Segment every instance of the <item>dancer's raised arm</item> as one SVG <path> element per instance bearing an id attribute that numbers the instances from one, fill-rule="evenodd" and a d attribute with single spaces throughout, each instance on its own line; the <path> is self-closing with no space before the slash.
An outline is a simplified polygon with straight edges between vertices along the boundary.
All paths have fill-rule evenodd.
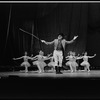
<path id="1" fill-rule="evenodd" d="M 74 39 L 75 41 L 78 36 L 74 36 L 74 38 L 73 39 L 69 41 L 65 40 L 66 43 L 69 44 L 74 42 Z"/>
<path id="2" fill-rule="evenodd" d="M 43 60 L 48 60 L 52 58 L 51 54 L 52 55 L 52 53 L 50 54 L 46 55 L 48 56 L 43 56 Z"/>
<path id="3" fill-rule="evenodd" d="M 77 58 L 77 61 L 78 59 L 82 59 L 83 57 L 84 56 L 75 57 Z"/>
<path id="4" fill-rule="evenodd" d="M 96 54 L 93 55 L 95 56 L 88 56 L 88 58 L 92 58 L 96 56 Z"/>
<path id="5" fill-rule="evenodd" d="M 36 60 L 37 57 L 38 59 L 38 55 L 36 55 L 36 56 L 31 58 L 32 60 Z"/>
<path id="6" fill-rule="evenodd" d="M 24 58 L 22 57 L 24 56 L 17 58 L 13 58 L 13 60 L 16 60 Z"/>
<path id="7" fill-rule="evenodd" d="M 70 57 L 68 56 L 65 57 L 66 59 Z"/>
<path id="8" fill-rule="evenodd" d="M 78 60 L 83 58 L 83 55 L 82 57 L 79 53 L 76 57 L 77 61 Z"/>
<path id="9" fill-rule="evenodd" d="M 42 40 L 40 41 L 48 45 L 49 44 L 53 44 L 54 42 L 54 40 L 50 42 L 44 41 L 46 40 Z"/>
<path id="10" fill-rule="evenodd" d="M 33 58 L 28 56 L 28 59 L 32 59 Z"/>

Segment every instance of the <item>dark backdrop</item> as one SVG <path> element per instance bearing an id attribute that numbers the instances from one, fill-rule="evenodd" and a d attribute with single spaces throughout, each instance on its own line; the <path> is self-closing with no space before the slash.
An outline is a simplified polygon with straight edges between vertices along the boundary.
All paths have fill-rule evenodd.
<path id="1" fill-rule="evenodd" d="M 0 65 L 10 65 L 15 64 L 13 60 L 11 59 L 14 57 L 19 57 L 23 55 L 26 50 L 30 56 L 32 54 L 35 56 L 41 48 L 44 51 L 45 55 L 46 55 L 53 52 L 53 45 L 48 46 L 42 43 L 37 39 L 26 33 L 18 29 L 20 28 L 31 33 L 35 35 L 41 39 L 43 39 L 47 41 L 51 41 L 57 38 L 57 34 L 60 32 L 64 33 L 65 37 L 65 39 L 70 40 L 76 35 L 78 35 L 79 36 L 75 42 L 66 46 L 66 49 L 65 56 L 69 50 L 75 51 L 78 55 L 79 52 L 81 54 L 82 52 L 87 51 L 89 55 L 93 55 L 95 53 L 98 55 L 94 58 L 90 60 L 92 65 L 95 66 L 99 66 L 99 54 L 100 56 L 99 50 L 100 52 L 99 46 L 100 40 L 99 31 L 100 23 L 99 25 L 100 17 L 100 4 L 96 4 L 92 3 L 88 4 L 88 3 L 61 3 L 37 3 L 32 4 L 0 4 L 0 15 L 1 13 L 0 20 L 0 47 L 1 45 L 0 54 L 1 54 L 0 61 Z"/>

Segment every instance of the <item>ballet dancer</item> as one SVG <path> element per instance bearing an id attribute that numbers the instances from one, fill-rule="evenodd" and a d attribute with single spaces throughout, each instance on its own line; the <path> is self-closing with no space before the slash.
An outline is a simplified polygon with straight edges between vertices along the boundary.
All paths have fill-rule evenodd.
<path id="1" fill-rule="evenodd" d="M 47 56 L 44 56 L 44 52 L 41 50 L 40 49 L 39 54 L 34 57 L 32 57 L 32 60 L 36 60 L 37 61 L 33 61 L 33 65 L 36 65 L 38 67 L 39 71 L 39 73 L 43 73 L 44 71 L 44 67 L 48 65 L 44 62 L 44 61 L 48 59 L 48 58 L 51 54 Z"/>
<path id="2" fill-rule="evenodd" d="M 71 72 L 73 72 L 72 64 L 73 60 L 73 53 L 74 52 L 70 51 L 68 56 L 64 58 L 66 58 L 66 60 L 68 60 L 65 65 L 70 67 Z"/>
<path id="3" fill-rule="evenodd" d="M 25 52 L 25 55 L 21 57 L 17 58 L 13 58 L 13 60 L 15 60 L 22 59 L 23 57 L 24 62 L 21 63 L 21 66 L 25 66 L 25 72 L 28 72 L 28 67 L 30 67 L 30 62 L 29 64 L 28 59 L 31 59 L 31 57 L 27 56 L 27 52 Z"/>
<path id="4" fill-rule="evenodd" d="M 86 53 L 85 51 L 84 56 L 80 57 L 83 58 L 83 61 L 80 65 L 85 67 L 85 71 L 88 70 L 86 71 L 90 72 L 90 68 L 88 67 L 90 67 L 90 63 L 88 62 L 88 58 L 92 58 L 96 56 L 96 54 L 93 55 L 95 56 L 87 56 L 87 51 Z"/>
<path id="5" fill-rule="evenodd" d="M 81 59 L 81 55 L 80 57 L 78 53 L 77 57 L 74 51 L 72 56 L 73 56 L 72 64 L 71 62 L 71 64 L 74 69 L 74 72 L 78 71 L 77 70 L 78 65 L 79 66 L 77 62 L 77 60 Z"/>
<path id="6" fill-rule="evenodd" d="M 68 53 L 68 57 L 67 55 L 66 60 L 68 60 L 68 62 L 66 62 L 66 66 L 69 66 L 71 71 L 72 72 L 76 72 L 77 70 L 75 69 L 79 66 L 77 62 L 75 61 L 82 58 L 78 55 L 77 57 L 75 54 L 76 53 L 71 51 Z"/>

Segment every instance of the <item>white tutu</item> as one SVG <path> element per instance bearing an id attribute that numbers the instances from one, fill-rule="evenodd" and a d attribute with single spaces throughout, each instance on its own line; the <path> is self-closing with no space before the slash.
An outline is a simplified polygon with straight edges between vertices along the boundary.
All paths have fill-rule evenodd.
<path id="1" fill-rule="evenodd" d="M 46 63 L 42 61 L 35 61 L 34 60 L 33 65 L 38 65 L 43 68 L 46 66 Z"/>
<path id="2" fill-rule="evenodd" d="M 71 61 L 67 61 L 69 62 L 66 62 L 66 66 L 70 65 L 68 66 L 70 66 L 72 62 Z"/>
<path id="3" fill-rule="evenodd" d="M 77 62 L 73 61 L 70 61 L 66 62 L 66 65 L 69 66 L 72 65 L 70 66 L 74 67 L 78 66 Z"/>
<path id="4" fill-rule="evenodd" d="M 89 62 L 85 61 L 84 61 L 79 65 L 84 66 L 88 66 L 86 65 L 90 66 Z"/>
<path id="5" fill-rule="evenodd" d="M 71 66 L 76 67 L 78 66 L 77 62 L 73 61 L 71 64 Z"/>
<path id="6" fill-rule="evenodd" d="M 51 66 L 55 67 L 55 62 L 51 62 L 47 64 L 49 65 L 47 66 Z"/>
<path id="7" fill-rule="evenodd" d="M 29 62 L 26 61 L 22 63 L 21 66 L 25 66 L 29 67 L 30 66 Z"/>

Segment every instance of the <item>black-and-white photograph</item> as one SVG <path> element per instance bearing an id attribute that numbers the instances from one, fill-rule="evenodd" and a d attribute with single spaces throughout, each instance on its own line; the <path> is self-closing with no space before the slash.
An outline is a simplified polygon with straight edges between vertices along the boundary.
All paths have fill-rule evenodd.
<path id="1" fill-rule="evenodd" d="M 0 82 L 1 80 L 0 87 L 2 90 L 0 93 L 0 98 L 11 98 L 15 99 L 24 98 L 24 99 L 31 98 L 35 98 L 42 99 L 47 98 L 52 99 L 71 98 L 75 99 L 76 97 L 80 98 L 95 97 L 100 98 L 99 93 L 100 92 L 96 93 L 98 82 L 94 84 L 96 87 L 92 86 L 95 80 L 100 80 L 100 2 L 96 2 L 74 1 L 39 1 L 41 2 L 35 1 L 27 1 L 17 2 L 11 1 L 7 2 L 0 2 Z"/>

